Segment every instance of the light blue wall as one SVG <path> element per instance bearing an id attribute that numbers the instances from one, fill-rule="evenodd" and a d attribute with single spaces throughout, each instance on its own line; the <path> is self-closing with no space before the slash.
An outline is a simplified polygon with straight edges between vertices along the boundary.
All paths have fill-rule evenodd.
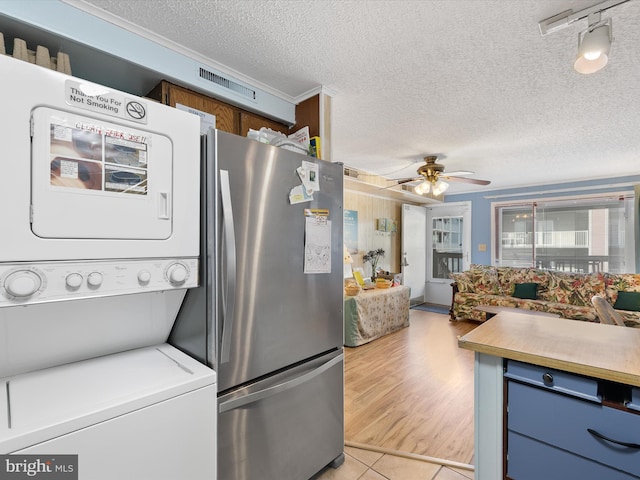
<path id="1" fill-rule="evenodd" d="M 471 263 L 491 265 L 492 234 L 491 229 L 491 202 L 517 201 L 555 197 L 572 196 L 597 193 L 626 191 L 633 192 L 635 188 L 629 183 L 640 183 L 640 175 L 627 177 L 607 178 L 607 179 L 518 188 L 497 190 L 486 190 L 470 194 L 453 194 L 445 196 L 445 202 L 472 201 L 472 248 Z M 635 223 L 636 237 L 636 246 L 640 245 L 637 234 L 638 228 L 638 205 L 636 201 Z M 640 271 L 640 253 L 636 250 L 636 271 Z M 488 249 L 483 252 L 478 250 L 478 245 L 485 244 Z"/>

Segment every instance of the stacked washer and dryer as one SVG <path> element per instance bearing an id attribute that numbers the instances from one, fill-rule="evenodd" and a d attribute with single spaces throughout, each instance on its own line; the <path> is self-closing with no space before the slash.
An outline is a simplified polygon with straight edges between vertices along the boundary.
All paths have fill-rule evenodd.
<path id="1" fill-rule="evenodd" d="M 216 379 L 214 371 L 165 343 L 187 290 L 198 285 L 200 164 L 199 117 L 21 61 L 0 55 L 0 104 L 0 390 L 0 454 L 27 455 L 77 455 L 79 479 L 214 479 L 216 475 Z"/>

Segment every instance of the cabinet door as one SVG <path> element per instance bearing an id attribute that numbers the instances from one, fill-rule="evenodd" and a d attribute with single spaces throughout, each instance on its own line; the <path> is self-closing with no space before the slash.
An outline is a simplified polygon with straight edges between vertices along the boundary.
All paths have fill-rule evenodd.
<path id="1" fill-rule="evenodd" d="M 284 124 L 255 113 L 249 112 L 221 101 L 168 82 L 164 80 L 149 93 L 148 97 L 174 107 L 178 103 L 216 116 L 216 128 L 237 135 L 246 136 L 249 129 L 259 130 L 262 126 L 288 135 L 289 127 Z M 311 133 L 312 136 L 318 133 Z"/>
<path id="2" fill-rule="evenodd" d="M 237 112 L 235 108 L 222 102 L 206 96 L 175 85 L 169 84 L 168 97 L 169 105 L 173 107 L 177 104 L 181 104 L 212 114 L 216 116 L 216 128 L 230 133 L 239 134 L 237 116 Z"/>
<path id="3" fill-rule="evenodd" d="M 289 129 L 285 125 L 278 122 L 259 115 L 248 112 L 240 111 L 240 126 L 239 135 L 246 136 L 249 129 L 260 130 L 260 128 L 265 127 L 269 128 L 275 131 L 287 134 Z"/>

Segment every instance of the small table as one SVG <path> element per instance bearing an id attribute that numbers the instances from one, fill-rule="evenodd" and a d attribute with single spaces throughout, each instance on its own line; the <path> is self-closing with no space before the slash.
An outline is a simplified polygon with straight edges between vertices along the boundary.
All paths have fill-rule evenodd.
<path id="1" fill-rule="evenodd" d="M 402 285 L 384 289 L 377 288 L 360 292 L 357 296 L 345 297 L 344 302 L 344 345 L 350 347 L 358 346 L 405 327 L 409 326 L 410 287 Z"/>
<path id="2" fill-rule="evenodd" d="M 485 312 L 487 320 L 498 314 L 503 312 L 507 312 L 511 314 L 522 314 L 536 316 L 549 317 L 560 318 L 560 315 L 555 314 L 546 312 L 524 309 L 513 307 L 500 306 L 482 305 L 478 305 L 473 309 L 481 312 Z"/>

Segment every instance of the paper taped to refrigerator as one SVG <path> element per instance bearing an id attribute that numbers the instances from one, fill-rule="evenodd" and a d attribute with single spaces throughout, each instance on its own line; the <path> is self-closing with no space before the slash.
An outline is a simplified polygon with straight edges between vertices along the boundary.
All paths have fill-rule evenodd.
<path id="1" fill-rule="evenodd" d="M 302 166 L 297 168 L 297 172 L 308 194 L 310 195 L 314 192 L 320 191 L 319 178 L 319 165 L 312 162 L 302 161 Z"/>
<path id="2" fill-rule="evenodd" d="M 303 185 L 299 185 L 293 188 L 292 188 L 289 194 L 289 200 L 291 205 L 306 202 L 313 200 L 313 195 L 309 195 Z"/>
<path id="3" fill-rule="evenodd" d="M 305 218 L 306 223 L 305 228 L 305 250 L 304 273 L 308 274 L 323 273 L 331 273 L 331 221 L 327 220 L 327 217 L 321 216 L 309 216 Z"/>

